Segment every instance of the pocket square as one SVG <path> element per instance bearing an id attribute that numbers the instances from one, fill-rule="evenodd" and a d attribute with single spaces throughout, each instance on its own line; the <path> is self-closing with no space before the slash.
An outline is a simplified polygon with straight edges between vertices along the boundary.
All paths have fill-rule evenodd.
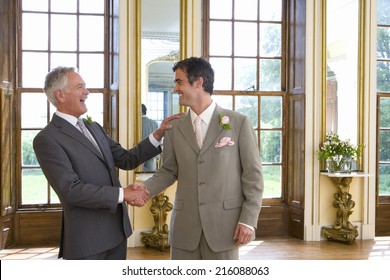
<path id="1" fill-rule="evenodd" d="M 215 147 L 218 148 L 219 148 L 223 147 L 227 145 L 228 146 L 233 146 L 234 144 L 234 142 L 230 140 L 232 139 L 229 137 L 223 137 L 220 141 L 216 143 Z"/>

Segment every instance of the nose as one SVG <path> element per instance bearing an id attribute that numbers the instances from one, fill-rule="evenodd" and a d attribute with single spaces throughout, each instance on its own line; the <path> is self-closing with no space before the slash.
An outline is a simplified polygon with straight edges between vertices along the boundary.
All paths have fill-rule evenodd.
<path id="1" fill-rule="evenodd" d="M 172 92 L 175 93 L 177 93 L 177 84 L 175 84 L 175 87 L 174 87 Z"/>

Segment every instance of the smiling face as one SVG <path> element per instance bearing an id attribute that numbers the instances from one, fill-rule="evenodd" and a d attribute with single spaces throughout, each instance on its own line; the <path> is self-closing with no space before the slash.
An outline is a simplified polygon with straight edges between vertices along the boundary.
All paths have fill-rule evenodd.
<path id="1" fill-rule="evenodd" d="M 197 80 L 191 85 L 188 79 L 186 72 L 181 69 L 177 69 L 175 72 L 175 81 L 174 79 L 175 85 L 173 91 L 179 95 L 179 104 L 182 106 L 188 106 L 191 108 L 199 103 L 199 98 L 201 98 L 201 92 L 203 91 L 203 87 L 201 85 L 201 81 Z"/>
<path id="2" fill-rule="evenodd" d="M 76 117 L 77 118 L 87 112 L 87 107 L 85 101 L 88 97 L 89 92 L 86 88 L 86 84 L 82 78 L 78 73 L 74 72 L 70 72 L 66 74 L 68 81 L 66 88 L 63 90 L 58 90 L 55 92 L 58 102 L 57 109 L 62 112 Z"/>

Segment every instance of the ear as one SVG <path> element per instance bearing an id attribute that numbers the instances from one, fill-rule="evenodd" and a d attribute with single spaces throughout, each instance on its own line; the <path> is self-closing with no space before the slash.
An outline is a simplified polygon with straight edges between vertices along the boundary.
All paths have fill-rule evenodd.
<path id="1" fill-rule="evenodd" d="M 66 99 L 65 95 L 63 91 L 59 89 L 58 89 L 54 92 L 55 94 L 55 96 L 59 103 L 62 103 L 66 101 Z"/>
<path id="2" fill-rule="evenodd" d="M 203 82 L 204 84 L 204 80 L 203 77 L 199 77 L 194 83 L 196 87 L 200 89 L 204 89 Z"/>

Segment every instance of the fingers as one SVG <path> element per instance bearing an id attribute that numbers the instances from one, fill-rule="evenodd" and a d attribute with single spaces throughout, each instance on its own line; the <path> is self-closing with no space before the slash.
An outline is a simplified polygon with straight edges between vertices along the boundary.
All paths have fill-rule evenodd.
<path id="1" fill-rule="evenodd" d="M 250 242 L 252 237 L 253 231 L 248 227 L 244 225 L 240 224 L 238 224 L 234 233 L 233 239 L 237 242 L 235 243 L 238 247 L 240 245 L 244 245 Z"/>
<path id="2" fill-rule="evenodd" d="M 149 191 L 143 188 L 139 188 L 135 189 L 131 188 L 125 188 L 124 191 L 124 200 L 127 201 L 130 205 L 135 206 L 142 206 L 149 200 L 150 196 L 150 195 Z"/>
<path id="3" fill-rule="evenodd" d="M 180 118 L 183 113 L 178 113 L 180 114 L 175 114 L 164 119 L 161 124 L 159 128 L 153 132 L 153 136 L 157 141 L 161 141 L 162 137 L 163 138 L 165 131 L 171 129 L 173 126 L 169 122 L 174 119 Z"/>

